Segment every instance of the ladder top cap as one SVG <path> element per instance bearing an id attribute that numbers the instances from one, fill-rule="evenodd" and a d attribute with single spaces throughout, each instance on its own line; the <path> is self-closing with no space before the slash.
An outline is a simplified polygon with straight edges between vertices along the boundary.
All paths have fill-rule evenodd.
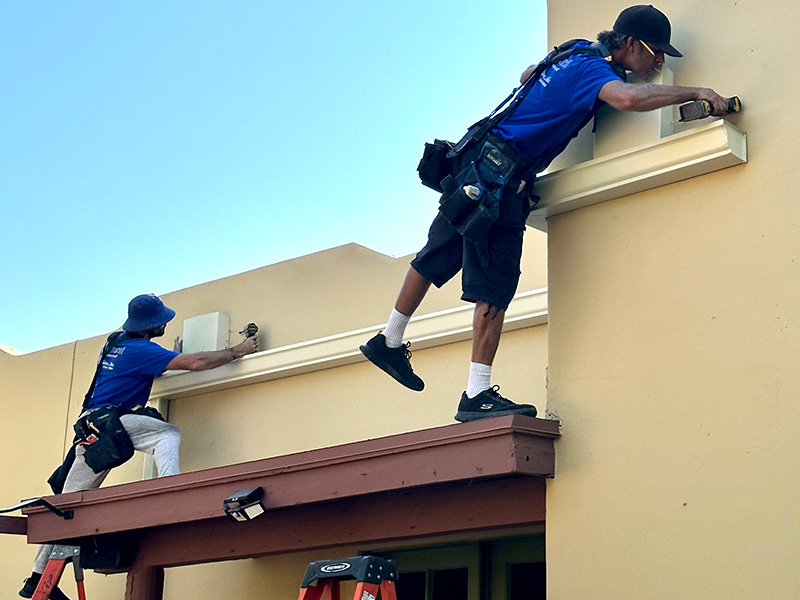
<path id="1" fill-rule="evenodd" d="M 344 559 L 313 561 L 308 566 L 301 587 L 305 588 L 320 579 L 354 579 L 359 582 L 380 584 L 383 580 L 398 581 L 398 575 L 393 561 L 373 556 L 355 556 Z"/>

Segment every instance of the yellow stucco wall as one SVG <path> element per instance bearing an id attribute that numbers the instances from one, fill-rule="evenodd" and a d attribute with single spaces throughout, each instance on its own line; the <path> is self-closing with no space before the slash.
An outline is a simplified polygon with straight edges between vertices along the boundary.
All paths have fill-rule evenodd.
<path id="1" fill-rule="evenodd" d="M 364 361 L 349 365 L 170 401 L 169 418 L 182 429 L 181 463 L 183 472 L 452 423 L 458 400 L 467 382 L 470 342 L 457 342 L 416 351 L 413 363 L 428 385 L 423 393 L 410 392 Z M 178 313 L 158 342 L 171 349 L 174 338 L 182 335 L 182 320 L 217 310 L 230 316 L 230 338 L 234 344 L 242 338 L 237 333 L 250 320 L 259 323 L 263 351 L 357 329 L 381 325 L 387 319 L 411 257 L 393 258 L 354 243 L 164 295 L 164 301 Z M 0 483 L 1 505 L 11 505 L 21 499 L 50 493 L 45 480 L 61 459 L 72 437 L 71 426 L 78 414 L 105 336 L 101 336 L 16 357 L 0 351 L 0 397 L 12 413 L 0 424 L 4 476 Z M 357 550 L 345 547 L 310 556 L 273 557 L 167 570 L 165 599 L 218 598 L 221 589 L 233 589 L 261 598 L 266 586 L 278 597 L 295 597 L 306 564 L 311 560 L 351 555 Z M 547 350 L 546 325 L 515 330 L 505 334 L 499 353 L 495 380 L 503 385 L 503 392 L 518 401 L 536 403 L 544 413 Z M 14 594 L 29 571 L 36 547 L 27 545 L 23 536 L 0 536 L 0 552 L 6 558 L 0 573 L 0 588 Z M 546 236 L 533 230 L 526 238 L 520 292 L 546 287 Z M 418 311 L 419 315 L 461 306 L 458 279 L 439 290 L 433 290 Z M 125 575 L 103 576 L 87 572 L 88 597 L 123 597 Z M 145 462 L 138 452 L 132 461 L 111 472 L 105 486 L 141 479 Z M 68 573 L 63 586 L 68 594 L 75 591 Z M 125 306 L 121 306 L 120 323 L 125 319 Z"/>
<path id="2" fill-rule="evenodd" d="M 360 549 L 352 547 L 341 547 L 315 553 L 305 552 L 225 563 L 210 564 L 176 568 L 167 570 L 165 578 L 165 598 L 186 598 L 187 590 L 197 590 L 203 598 L 266 598 L 280 600 L 296 600 L 307 564 L 313 560 L 337 559 L 356 555 Z M 352 598 L 355 587 L 355 582 L 343 582 L 341 586 L 341 598 Z M 230 576 L 234 569 L 237 574 L 234 578 Z"/>
<path id="3" fill-rule="evenodd" d="M 798 133 L 798 2 L 783 0 L 767 5 L 749 2 L 669 0 L 658 5 L 673 21 L 673 42 L 687 58 L 668 60 L 678 85 L 707 85 L 724 94 L 740 94 L 746 109 L 730 119 L 748 134 L 748 164 L 557 216 L 549 221 L 549 408 L 563 420 L 563 436 L 557 444 L 557 474 L 547 488 L 547 552 L 549 599 L 792 599 L 798 597 L 800 478 L 798 388 Z M 577 35 L 587 36 L 611 25 L 622 4 L 603 0 L 591 4 L 555 1 L 549 2 L 550 42 L 556 43 Z"/>

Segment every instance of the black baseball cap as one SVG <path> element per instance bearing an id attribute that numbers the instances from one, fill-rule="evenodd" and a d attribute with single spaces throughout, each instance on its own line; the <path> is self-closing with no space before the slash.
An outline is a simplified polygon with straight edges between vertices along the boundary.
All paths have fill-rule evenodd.
<path id="1" fill-rule="evenodd" d="M 670 44 L 671 28 L 669 20 L 662 12 L 650 5 L 635 5 L 623 10 L 619 15 L 613 27 L 614 31 L 634 37 L 650 44 L 668 55 L 675 57 L 683 57 L 681 53 Z"/>

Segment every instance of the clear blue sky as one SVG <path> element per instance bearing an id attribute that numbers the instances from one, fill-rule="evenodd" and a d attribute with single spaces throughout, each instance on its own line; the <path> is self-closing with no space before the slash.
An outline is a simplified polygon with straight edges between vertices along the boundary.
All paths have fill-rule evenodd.
<path id="1" fill-rule="evenodd" d="M 514 86 L 522 70 L 545 54 L 546 9 L 544 0 L 514 0 L 500 4 L 469 0 L 436 0 L 304 2 L 175 0 L 127 2 L 2 0 L 0 12 L 0 343 L 28 352 L 112 331 L 124 320 L 127 301 L 141 292 L 161 294 L 353 241 L 397 257 L 419 250 L 437 206 L 437 195 L 419 184 L 415 169 L 425 142 L 439 136 L 457 140 L 471 123 L 488 113 Z"/>

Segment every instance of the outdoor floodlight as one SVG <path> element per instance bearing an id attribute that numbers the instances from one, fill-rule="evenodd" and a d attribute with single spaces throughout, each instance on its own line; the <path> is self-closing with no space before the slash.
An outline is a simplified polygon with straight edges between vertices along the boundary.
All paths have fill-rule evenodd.
<path id="1" fill-rule="evenodd" d="M 261 502 L 264 495 L 264 491 L 262 487 L 256 487 L 238 491 L 224 500 L 223 505 L 225 513 L 234 521 L 249 521 L 259 516 L 265 512 L 265 509 Z"/>

